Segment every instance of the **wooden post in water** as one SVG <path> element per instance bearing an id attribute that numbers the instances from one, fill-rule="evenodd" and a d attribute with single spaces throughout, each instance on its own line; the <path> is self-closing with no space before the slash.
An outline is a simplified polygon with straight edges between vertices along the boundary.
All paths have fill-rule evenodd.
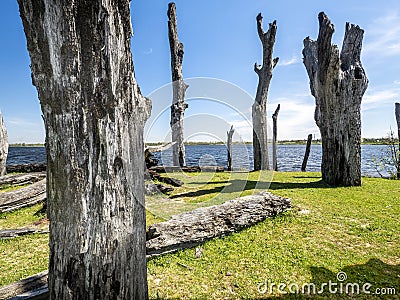
<path id="1" fill-rule="evenodd" d="M 395 103 L 395 113 L 398 130 L 398 141 L 399 145 L 397 159 L 397 178 L 400 179 L 400 103 Z"/>
<path id="2" fill-rule="evenodd" d="M 301 170 L 303 172 L 305 172 L 310 152 L 310 150 L 312 139 L 312 134 L 309 134 L 308 137 L 306 147 L 306 149 L 302 165 Z"/>
<path id="3" fill-rule="evenodd" d="M 0 176 L 2 176 L 6 175 L 6 164 L 8 152 L 8 146 L 9 146 L 8 142 L 8 138 L 6 128 L 0 111 Z"/>
<path id="4" fill-rule="evenodd" d="M 227 133 L 227 148 L 228 162 L 228 166 L 227 170 L 230 171 L 232 171 L 232 138 L 234 133 L 233 124 L 230 129 Z"/>
<path id="5" fill-rule="evenodd" d="M 272 117 L 273 121 L 273 169 L 274 171 L 278 171 L 277 158 L 277 120 L 280 108 L 280 104 L 279 103 Z"/>

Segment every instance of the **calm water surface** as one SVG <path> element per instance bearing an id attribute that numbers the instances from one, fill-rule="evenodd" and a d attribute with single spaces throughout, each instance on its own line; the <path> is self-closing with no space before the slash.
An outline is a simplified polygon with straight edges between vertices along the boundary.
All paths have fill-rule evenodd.
<path id="1" fill-rule="evenodd" d="M 206 165 L 227 166 L 227 153 L 225 145 L 188 145 L 186 148 L 186 157 L 187 165 L 191 166 L 200 165 Z M 305 149 L 305 145 L 278 145 L 278 169 L 281 171 L 300 171 Z M 7 164 L 45 163 L 46 159 L 45 147 L 10 147 Z M 253 154 L 251 145 L 233 145 L 232 153 L 233 159 L 233 167 L 237 170 L 251 170 L 253 167 Z M 383 145 L 362 145 L 362 174 L 366 176 L 379 176 L 375 169 L 372 159 L 373 155 L 378 158 L 387 147 Z M 310 155 L 307 166 L 307 171 L 320 171 L 322 149 L 320 145 L 312 145 Z M 172 165 L 171 154 L 171 149 L 160 153 L 156 153 L 155 157 L 159 159 L 161 164 Z"/>

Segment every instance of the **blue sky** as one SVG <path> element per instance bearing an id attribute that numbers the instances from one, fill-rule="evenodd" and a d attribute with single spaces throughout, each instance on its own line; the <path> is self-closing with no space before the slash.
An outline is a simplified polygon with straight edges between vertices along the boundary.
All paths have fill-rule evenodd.
<path id="1" fill-rule="evenodd" d="M 274 55 L 279 57 L 280 61 L 273 74 L 268 101 L 269 121 L 277 103 L 282 104 L 279 119 L 279 139 L 289 139 L 306 138 L 308 133 L 320 134 L 313 120 L 314 100 L 310 93 L 307 75 L 302 60 L 303 39 L 307 36 L 316 39 L 318 31 L 317 14 L 324 10 L 335 25 L 334 43 L 341 45 L 346 21 L 359 25 L 365 31 L 362 61 L 370 82 L 362 104 L 362 137 L 385 137 L 390 127 L 395 128 L 394 101 L 400 101 L 400 0 L 375 1 L 347 0 L 328 1 L 306 0 L 299 1 L 241 0 L 204 0 L 200 1 L 176 1 L 177 8 L 179 36 L 185 47 L 183 73 L 186 78 L 207 77 L 223 80 L 228 85 L 244 91 L 248 95 L 227 104 L 237 107 L 232 110 L 210 101 L 200 101 L 195 94 L 185 115 L 198 125 L 196 130 L 209 132 L 209 136 L 220 136 L 218 132 L 212 133 L 212 127 L 217 127 L 223 134 L 232 123 L 242 139 L 249 140 L 251 136 L 249 124 L 252 101 L 257 87 L 257 76 L 253 70 L 254 62 L 261 63 L 262 48 L 257 35 L 255 17 L 260 11 L 263 15 L 265 28 L 276 18 L 278 27 Z M 10 142 L 44 142 L 44 131 L 36 90 L 31 84 L 28 55 L 16 0 L 2 0 L 0 4 L 0 86 L 0 108 L 7 127 Z M 168 1 L 154 0 L 131 1 L 134 34 L 132 45 L 136 78 L 144 95 L 154 95 L 154 91 L 170 82 L 170 62 L 166 14 Z M 146 135 L 148 140 L 162 140 L 169 125 L 167 110 Z M 154 113 L 153 119 L 170 104 L 170 97 L 167 92 L 160 101 L 156 96 L 153 100 Z M 207 128 L 205 124 L 214 122 L 212 118 L 220 118 L 224 123 Z M 193 134 L 192 140 L 198 139 L 198 135 Z M 212 119 L 204 118 L 211 113 Z"/>

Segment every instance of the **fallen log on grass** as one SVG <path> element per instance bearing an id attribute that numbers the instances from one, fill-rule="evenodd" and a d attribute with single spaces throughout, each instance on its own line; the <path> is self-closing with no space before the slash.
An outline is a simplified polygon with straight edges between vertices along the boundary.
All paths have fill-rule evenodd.
<path id="1" fill-rule="evenodd" d="M 208 240 L 235 232 L 255 224 L 269 217 L 272 217 L 290 208 L 291 204 L 290 199 L 276 196 L 268 192 L 263 192 L 259 194 L 238 198 L 224 203 L 220 205 L 196 209 L 192 211 L 179 214 L 174 216 L 168 221 L 152 225 L 148 228 L 146 246 L 147 252 L 147 256 L 150 257 L 195 246 Z"/>
<path id="2" fill-rule="evenodd" d="M 3 239 L 13 238 L 29 234 L 38 234 L 49 233 L 49 231 L 47 230 L 39 230 L 35 228 L 21 228 L 19 229 L 10 229 L 0 230 L 0 238 Z"/>
<path id="3" fill-rule="evenodd" d="M 242 197 L 224 203 L 220 205 L 197 209 L 192 211 L 179 214 L 172 217 L 169 221 L 156 224 L 149 227 L 147 234 L 146 250 L 147 254 L 147 258 L 192 247 L 204 242 L 213 238 L 222 236 L 237 231 L 255 224 L 269 217 L 275 216 L 291 207 L 290 199 L 276 196 L 268 192 L 263 192 L 259 194 Z M 10 297 L 16 297 L 13 299 L 45 299 L 48 294 L 47 285 L 47 270 L 41 273 L 9 285 L 0 288 L 0 299 L 6 299 Z M 35 298 L 38 296 L 42 298 Z"/>
<path id="4" fill-rule="evenodd" d="M 0 177 L 0 186 L 4 186 L 11 185 L 15 186 L 27 184 L 31 184 L 39 181 L 47 177 L 45 172 L 35 172 L 37 173 L 19 174 L 8 175 Z"/>
<path id="5" fill-rule="evenodd" d="M 0 299 L 32 299 L 37 296 L 42 295 L 44 296 L 48 293 L 47 286 L 48 271 L 47 270 L 35 275 L 16 282 L 2 287 L 0 287 Z M 47 299 L 45 296 L 41 299 Z M 20 295 L 17 298 L 16 295 Z"/>
<path id="6" fill-rule="evenodd" d="M 13 191 L 5 192 L 0 193 L 0 212 L 7 212 L 16 210 L 27 206 L 31 206 L 44 201 L 46 198 L 46 180 L 44 179 L 40 181 L 26 187 L 21 188 Z"/>

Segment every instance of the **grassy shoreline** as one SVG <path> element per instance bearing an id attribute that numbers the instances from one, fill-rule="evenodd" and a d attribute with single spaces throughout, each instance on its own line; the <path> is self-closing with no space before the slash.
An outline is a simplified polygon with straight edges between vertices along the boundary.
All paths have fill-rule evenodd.
<path id="1" fill-rule="evenodd" d="M 372 288 L 394 287 L 400 294 L 400 223 L 397 218 L 400 213 L 400 187 L 398 181 L 375 178 L 363 178 L 363 187 L 331 188 L 321 181 L 320 173 L 276 172 L 272 178 L 269 192 L 292 199 L 293 209 L 275 218 L 266 220 L 241 232 L 207 242 L 202 247 L 202 257 L 196 258 L 194 248 L 152 259 L 148 263 L 149 294 L 151 299 L 239 299 L 266 298 L 273 295 L 258 290 L 265 282 L 302 284 L 312 282 L 319 285 L 330 280 L 335 281 L 338 271 L 346 272 L 349 282 L 370 283 Z M 268 177 L 258 172 L 236 174 L 225 172 L 212 175 L 207 182 L 199 175 L 173 174 L 185 181 L 185 185 L 172 193 L 169 205 L 176 204 L 178 210 L 186 210 L 198 205 L 218 203 L 234 196 L 250 194 L 257 188 L 264 189 Z M 47 234 L 0 241 L 0 286 L 41 271 L 47 268 Z M 0 215 L 0 227 L 33 223 L 43 216 L 34 214 L 41 209 L 37 206 L 16 212 Z M 162 221 L 166 217 L 151 209 L 148 215 L 148 224 Z M 337 299 L 338 295 L 325 294 L 311 297 L 315 299 Z M 302 295 L 287 295 L 282 299 L 307 299 Z M 371 295 L 361 295 L 356 299 L 370 299 Z M 257 180 L 263 185 L 255 185 Z M 279 296 L 275 289 L 275 296 Z"/>

